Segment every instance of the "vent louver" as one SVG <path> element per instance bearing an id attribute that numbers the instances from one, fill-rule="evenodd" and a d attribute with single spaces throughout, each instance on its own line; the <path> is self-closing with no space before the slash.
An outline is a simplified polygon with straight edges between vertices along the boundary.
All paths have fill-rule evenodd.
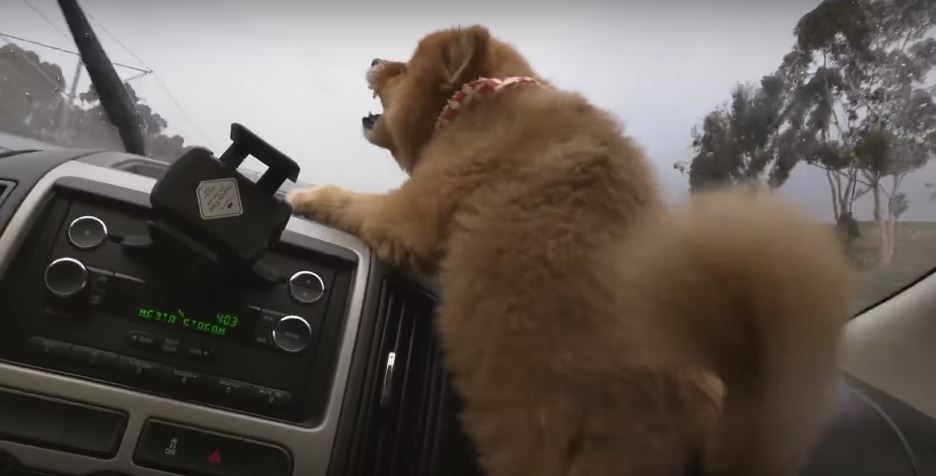
<path id="1" fill-rule="evenodd" d="M 461 433 L 457 416 L 460 406 L 450 386 L 434 331 L 436 302 L 434 298 L 401 282 L 385 280 L 381 288 L 370 373 L 372 377 L 366 391 L 363 417 L 367 423 L 359 435 L 357 457 L 351 464 L 350 474 L 357 476 L 472 476 L 480 474 L 475 468 L 469 445 Z"/>
<path id="2" fill-rule="evenodd" d="M 1 206 L 15 186 L 15 182 L 10 181 L 6 180 L 0 180 L 0 204 Z"/>

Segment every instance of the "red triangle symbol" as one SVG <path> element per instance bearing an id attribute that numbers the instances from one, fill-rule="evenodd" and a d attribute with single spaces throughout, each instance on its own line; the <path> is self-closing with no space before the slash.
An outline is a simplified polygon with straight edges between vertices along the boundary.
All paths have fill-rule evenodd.
<path id="1" fill-rule="evenodd" d="M 214 464 L 219 464 L 222 462 L 222 458 L 220 452 L 220 450 L 216 449 L 211 454 L 207 459 L 209 463 Z"/>

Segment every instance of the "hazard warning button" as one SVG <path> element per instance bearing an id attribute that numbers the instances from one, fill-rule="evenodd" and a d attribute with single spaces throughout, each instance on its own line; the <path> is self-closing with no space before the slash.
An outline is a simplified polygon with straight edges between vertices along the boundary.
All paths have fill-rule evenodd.
<path id="1" fill-rule="evenodd" d="M 185 474 L 212 476 L 289 476 L 292 471 L 292 462 L 288 453 L 281 448 L 248 440 L 239 436 L 223 434 L 149 419 L 145 424 L 134 455 L 134 461 L 141 466 Z"/>
<path id="2" fill-rule="evenodd" d="M 220 450 L 216 449 L 212 451 L 212 452 L 208 457 L 208 462 L 211 464 L 221 464 L 223 461 Z"/>

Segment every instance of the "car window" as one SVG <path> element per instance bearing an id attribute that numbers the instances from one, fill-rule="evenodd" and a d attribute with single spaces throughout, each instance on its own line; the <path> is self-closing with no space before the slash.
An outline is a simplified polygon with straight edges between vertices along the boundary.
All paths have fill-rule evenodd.
<path id="1" fill-rule="evenodd" d="M 853 310 L 862 310 L 927 274 L 936 264 L 936 65 L 936 3 L 926 0 L 751 0 L 744 2 L 548 2 L 535 8 L 506 2 L 496 8 L 407 7 L 386 2 L 361 7 L 350 2 L 296 2 L 286 1 L 112 2 L 87 0 L 82 3 L 143 124 L 146 155 L 170 162 L 195 145 L 219 152 L 227 146 L 230 123 L 243 123 L 301 163 L 303 182 L 337 184 L 361 191 L 386 191 L 406 179 L 385 151 L 372 147 L 361 136 L 360 119 L 378 106 L 366 87 L 363 75 L 373 57 L 406 59 L 420 35 L 438 28 L 476 21 L 519 48 L 539 72 L 560 87 L 577 91 L 618 116 L 658 167 L 660 180 L 669 200 L 726 184 L 745 184 L 785 195 L 837 231 L 862 279 Z M 0 0 L 0 148 L 73 147 L 121 150 L 121 143 L 89 81 L 55 0 Z"/>

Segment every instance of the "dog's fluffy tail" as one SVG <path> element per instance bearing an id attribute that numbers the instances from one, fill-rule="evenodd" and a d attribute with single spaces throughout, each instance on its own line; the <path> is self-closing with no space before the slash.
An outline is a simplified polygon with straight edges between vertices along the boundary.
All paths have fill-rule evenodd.
<path id="1" fill-rule="evenodd" d="M 644 300 L 653 309 L 646 309 L 647 315 L 661 317 L 659 324 L 673 326 L 664 333 L 680 336 L 674 344 L 685 357 L 717 375 L 725 386 L 720 419 L 705 444 L 707 474 L 739 476 L 790 476 L 797 473 L 819 435 L 834 388 L 838 344 L 842 325 L 846 322 L 851 288 L 851 274 L 847 259 L 831 225 L 812 223 L 771 195 L 737 190 L 697 194 L 685 207 L 642 229 L 630 240 L 628 265 Z"/>

